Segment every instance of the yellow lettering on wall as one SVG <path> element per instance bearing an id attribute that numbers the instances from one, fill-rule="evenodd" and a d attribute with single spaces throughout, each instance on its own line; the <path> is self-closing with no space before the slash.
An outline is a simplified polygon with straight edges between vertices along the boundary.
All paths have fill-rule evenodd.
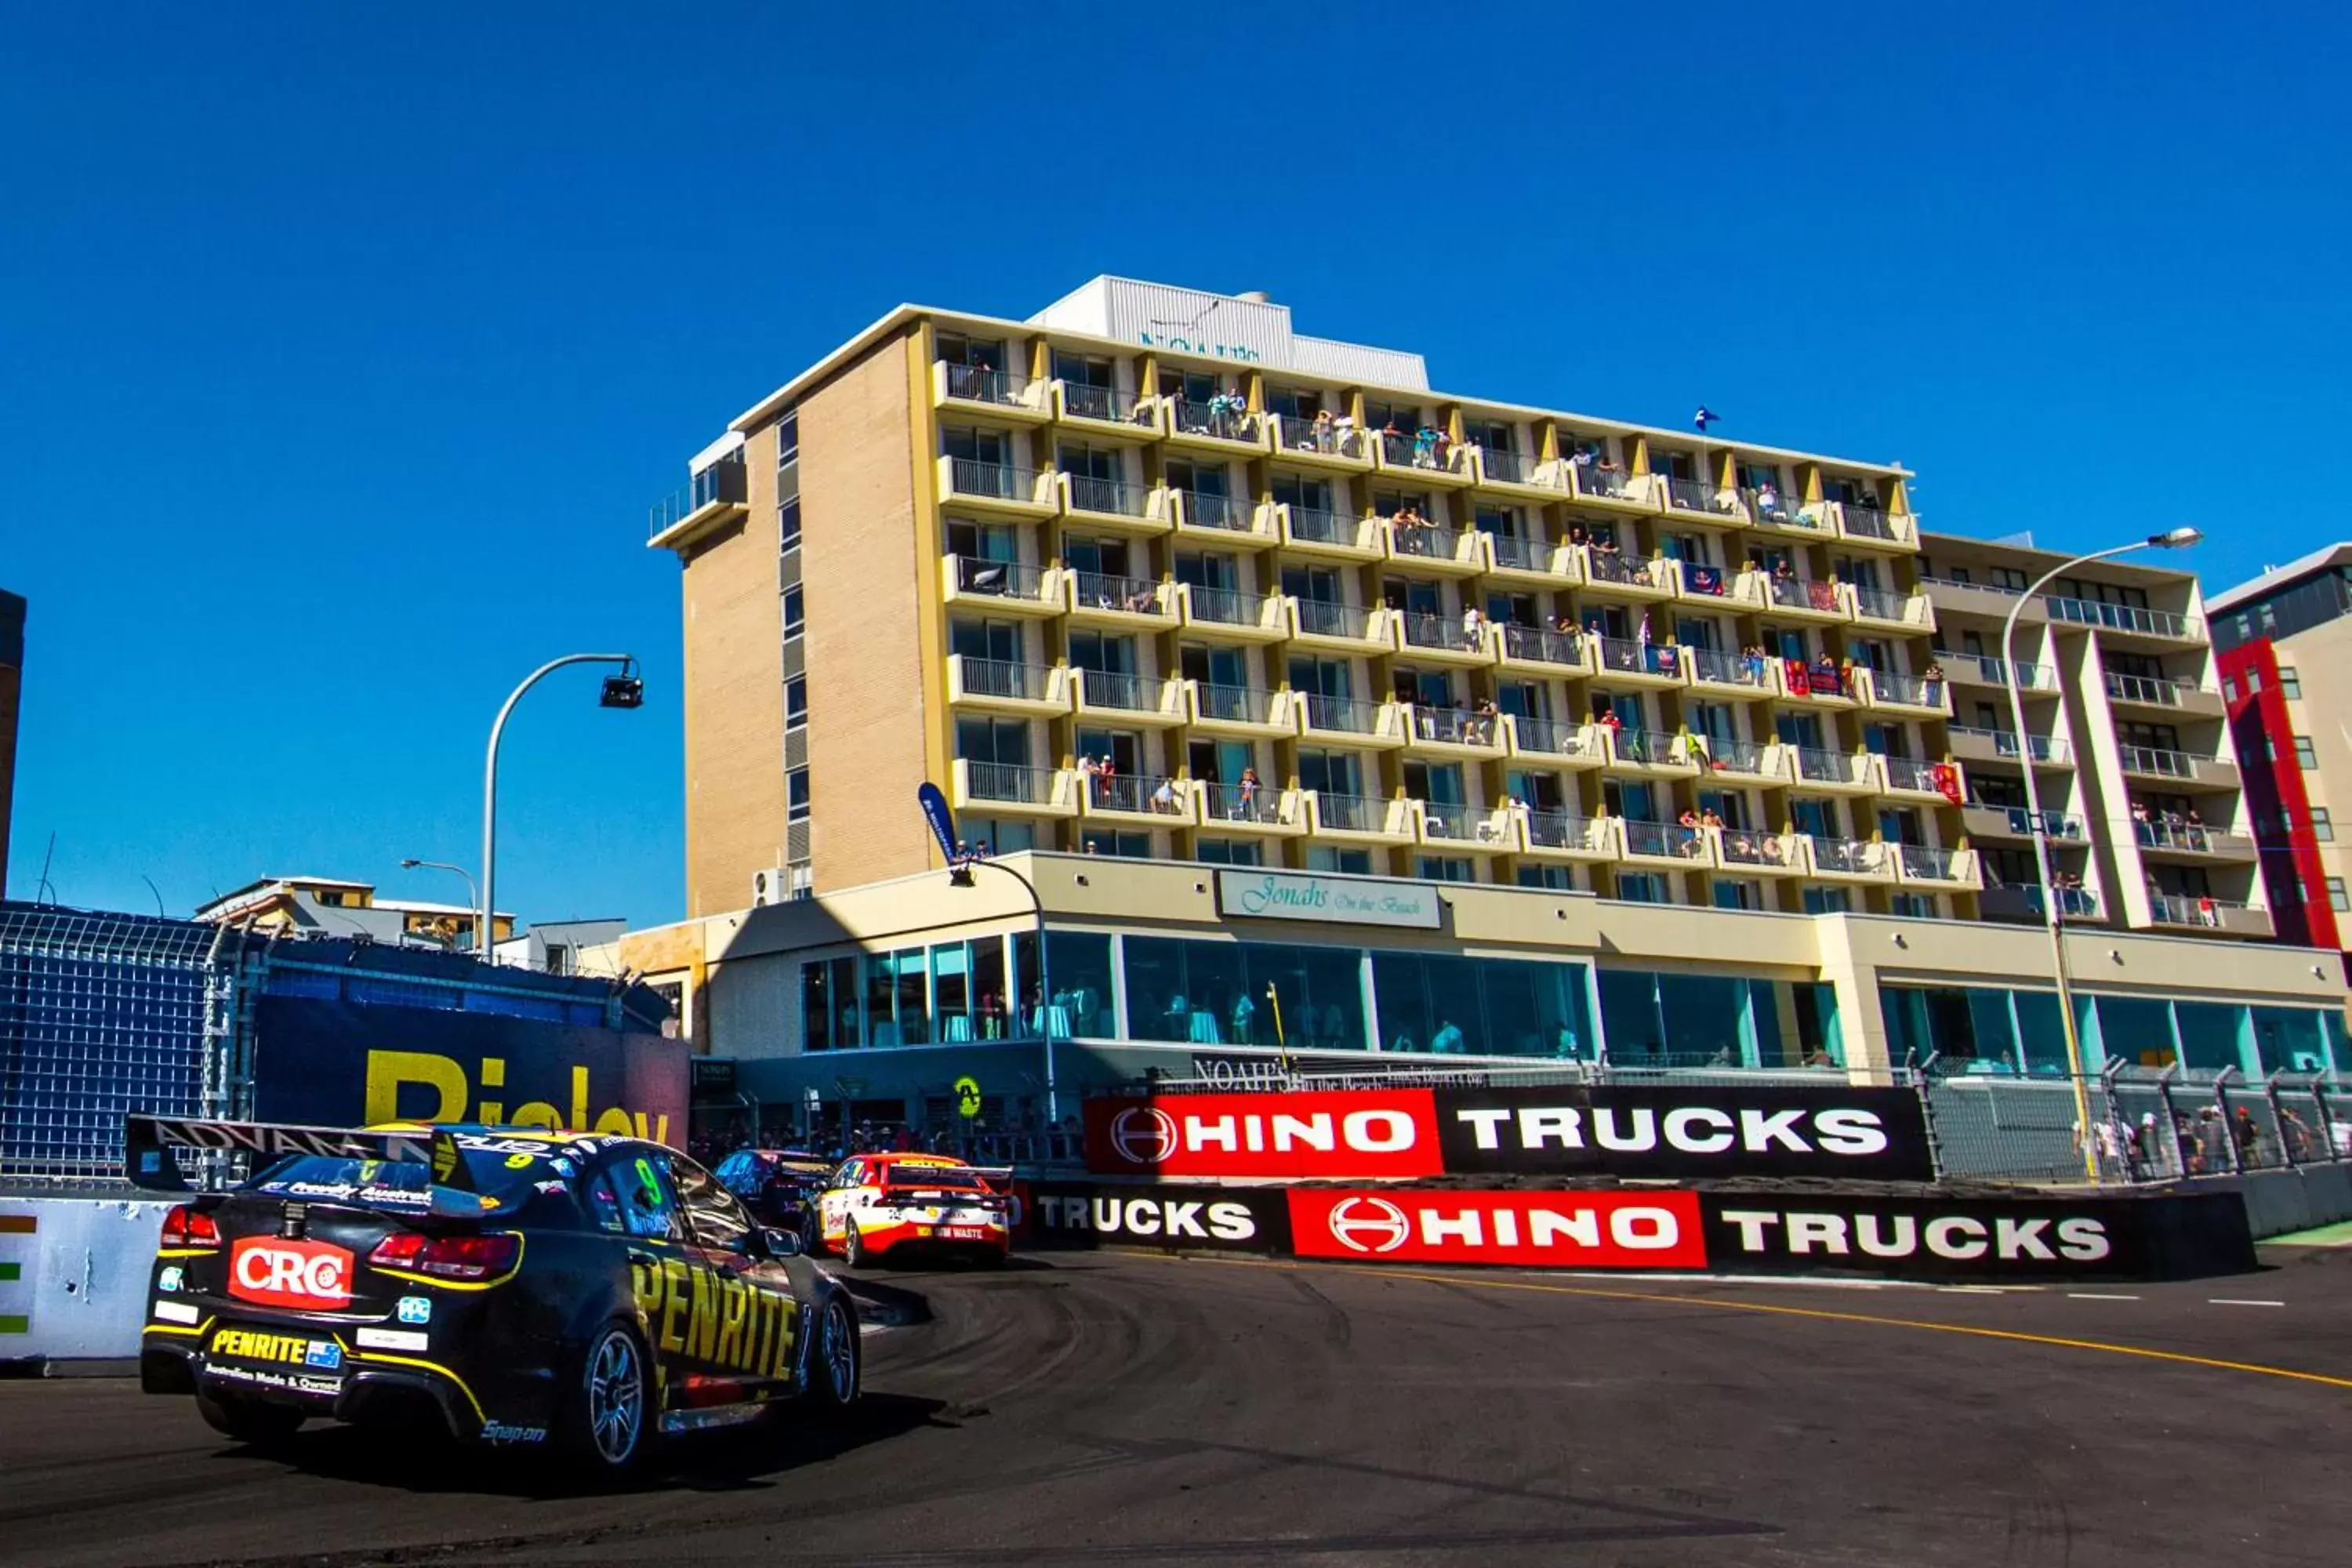
<path id="1" fill-rule="evenodd" d="M 664 1297 L 660 1344 L 663 1351 L 674 1354 L 682 1352 L 684 1345 L 678 1321 L 680 1315 L 688 1307 L 688 1268 L 682 1258 L 667 1258 L 661 1262 L 666 1283 Z"/>
<path id="2" fill-rule="evenodd" d="M 486 1057 L 481 1060 L 479 1069 L 479 1082 L 485 1088 L 504 1088 L 504 1059 Z"/>
<path id="3" fill-rule="evenodd" d="M 571 1068 L 572 1107 L 571 1120 L 563 1125 L 572 1130 L 583 1132 L 590 1130 L 588 1103 L 589 1074 L 585 1066 L 576 1065 Z"/>
<path id="4" fill-rule="evenodd" d="M 692 1283 L 692 1303 L 686 1354 L 691 1359 L 708 1363 L 714 1359 L 718 1329 L 717 1279 L 708 1269 L 698 1266 L 689 1270 Z"/>
<path id="5" fill-rule="evenodd" d="M 616 1106 L 603 1112 L 596 1120 L 593 1131 L 599 1133 L 626 1137 L 633 1135 L 628 1112 Z"/>
<path id="6" fill-rule="evenodd" d="M 554 1105 L 542 1101 L 532 1101 L 525 1104 L 517 1110 L 512 1119 L 512 1124 L 518 1126 L 537 1126 L 551 1131 L 562 1131 L 563 1126 L 560 1110 Z"/>
<path id="7" fill-rule="evenodd" d="M 402 1086 L 414 1083 L 429 1085 L 438 1096 L 438 1104 L 430 1113 L 405 1119 L 428 1122 L 451 1122 L 464 1121 L 468 1095 L 467 1074 L 457 1060 L 434 1053 L 370 1050 L 368 1059 L 362 1124 L 373 1125 L 404 1120 L 398 1106 Z"/>
<path id="8" fill-rule="evenodd" d="M 484 1100 L 479 1103 L 476 1120 L 485 1126 L 496 1126 L 501 1123 L 504 1108 L 502 1101 Z"/>
<path id="9" fill-rule="evenodd" d="M 658 1143 L 667 1144 L 667 1115 L 662 1115 L 654 1119 L 654 1129 L 648 1132 L 648 1119 L 646 1113 L 635 1112 L 634 1127 L 630 1125 L 628 1114 L 617 1110 L 607 1113 L 608 1118 L 618 1114 L 621 1124 L 614 1130 L 621 1136 L 633 1136 Z M 600 1121 L 597 1131 L 607 1131 L 604 1121 Z"/>

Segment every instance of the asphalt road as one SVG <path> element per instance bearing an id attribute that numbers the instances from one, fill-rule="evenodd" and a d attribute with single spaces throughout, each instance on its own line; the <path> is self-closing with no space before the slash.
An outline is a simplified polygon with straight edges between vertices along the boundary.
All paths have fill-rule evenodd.
<path id="1" fill-rule="evenodd" d="M 1066 1255 L 1004 1272 L 876 1275 L 931 1317 L 869 1338 L 869 1399 L 847 1428 L 727 1435 L 678 1447 L 661 1473 L 627 1495 L 565 1496 L 530 1470 L 333 1427 L 307 1434 L 286 1460 L 217 1440 L 186 1403 L 145 1397 L 119 1379 L 0 1383 L 0 1561 L 24 1568 L 72 1564 L 675 1563 L 683 1565 L 1141 1563 L 2092 1564 L 2341 1563 L 2352 1557 L 2352 1253 L 2281 1252 L 2263 1275 L 2081 1295 L 1752 1285 Z"/>

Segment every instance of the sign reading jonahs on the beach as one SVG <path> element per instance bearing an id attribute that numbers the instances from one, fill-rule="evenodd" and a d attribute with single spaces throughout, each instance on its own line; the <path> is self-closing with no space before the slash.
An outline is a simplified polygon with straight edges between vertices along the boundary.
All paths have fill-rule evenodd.
<path id="1" fill-rule="evenodd" d="M 1399 928 L 1438 929 L 1441 923 L 1440 907 L 1434 885 L 1276 872 L 1220 870 L 1216 879 L 1219 913 L 1265 919 L 1360 924 Z"/>

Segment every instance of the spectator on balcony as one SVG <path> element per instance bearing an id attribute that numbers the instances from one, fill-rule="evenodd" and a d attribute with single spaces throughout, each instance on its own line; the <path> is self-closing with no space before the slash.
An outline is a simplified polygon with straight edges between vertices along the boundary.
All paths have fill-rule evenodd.
<path id="1" fill-rule="evenodd" d="M 1245 819 L 1255 817 L 1256 798 L 1261 786 L 1254 767 L 1245 767 L 1236 789 L 1239 816 Z"/>
<path id="2" fill-rule="evenodd" d="M 1850 700 L 1858 697 L 1858 687 L 1855 663 L 1850 657 L 1841 661 L 1838 671 L 1839 692 Z"/>
<path id="3" fill-rule="evenodd" d="M 1809 673 L 1811 690 L 1814 694 L 1835 695 L 1840 691 L 1839 680 L 1840 673 L 1838 664 L 1824 649 L 1813 661 Z"/>
<path id="4" fill-rule="evenodd" d="M 1763 519 L 1780 521 L 1784 515 L 1777 490 L 1769 479 L 1759 485 L 1756 492 L 1756 503 L 1759 515 Z"/>
<path id="5" fill-rule="evenodd" d="M 1139 579 L 1129 581 L 1122 605 L 1128 613 L 1142 615 L 1155 613 L 1158 609 L 1158 585 L 1148 581 Z"/>
<path id="6" fill-rule="evenodd" d="M 1094 798 L 1096 785 L 1101 781 L 1102 765 L 1091 755 L 1080 754 L 1076 764 L 1090 799 Z"/>
<path id="7" fill-rule="evenodd" d="M 1230 439 L 1236 436 L 1240 415 L 1246 408 L 1245 401 L 1237 395 L 1228 395 L 1221 391 L 1212 396 L 1207 405 L 1209 435 Z"/>
<path id="8" fill-rule="evenodd" d="M 1482 650 L 1482 636 L 1486 624 L 1484 614 L 1474 605 L 1465 605 L 1462 620 L 1462 637 L 1464 649 L 1475 653 Z"/>
<path id="9" fill-rule="evenodd" d="M 1939 663 L 1930 661 L 1921 677 L 1926 705 L 1940 706 L 1942 702 L 1943 683 L 1946 678 Z"/>
<path id="10" fill-rule="evenodd" d="M 1580 547 L 1587 545 L 1589 542 L 1587 531 L 1581 524 L 1572 522 L 1570 527 L 1567 542 L 1571 546 Z M 1588 457 L 1581 460 L 1590 460 Z"/>
<path id="11" fill-rule="evenodd" d="M 2188 845 L 2193 849 L 2202 851 L 2208 848 L 2209 841 L 2204 824 L 2200 813 L 2192 807 L 2187 811 L 2183 826 Z"/>
<path id="12" fill-rule="evenodd" d="M 1174 815 L 1177 809 L 1176 796 L 1172 780 L 1163 777 L 1160 782 L 1150 796 L 1151 808 L 1157 814 Z"/>
<path id="13" fill-rule="evenodd" d="M 2139 837 L 2145 841 L 2152 837 L 2152 826 L 2149 809 L 2144 801 L 2133 800 L 2130 808 L 2130 815 Z"/>
<path id="14" fill-rule="evenodd" d="M 1726 826 L 1723 819 L 1717 810 L 1711 807 L 1701 813 L 1701 826 L 1719 830 Z"/>
<path id="15" fill-rule="evenodd" d="M 1434 468 L 1438 467 L 1437 446 L 1441 437 L 1438 430 L 1425 423 L 1417 427 L 1412 438 L 1412 466 L 1421 468 Z"/>
<path id="16" fill-rule="evenodd" d="M 1380 435 L 1384 452 L 1392 452 L 1398 444 L 1406 438 L 1397 426 L 1392 417 L 1385 422 Z"/>
<path id="17" fill-rule="evenodd" d="M 1318 411 L 1313 422 L 1307 445 L 1308 449 L 1328 454 L 1337 452 L 1337 436 L 1334 419 L 1330 410 L 1325 409 Z"/>
<path id="18" fill-rule="evenodd" d="M 1490 698 L 1481 700 L 1474 712 L 1472 722 L 1475 744 L 1494 745 L 1498 730 L 1499 713 L 1495 701 Z"/>

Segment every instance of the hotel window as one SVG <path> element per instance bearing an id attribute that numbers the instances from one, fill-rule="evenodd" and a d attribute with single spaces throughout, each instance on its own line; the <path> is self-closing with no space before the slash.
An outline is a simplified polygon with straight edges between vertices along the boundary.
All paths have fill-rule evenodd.
<path id="1" fill-rule="evenodd" d="M 1891 898 L 1891 910 L 1895 916 L 1924 919 L 1935 919 L 1937 912 L 1933 896 L 1915 893 L 1895 893 Z"/>
<path id="2" fill-rule="evenodd" d="M 1437 857 L 1417 857 L 1416 861 L 1416 876 L 1428 880 L 1467 883 L 1475 880 L 1470 862 L 1467 858 Z"/>
<path id="3" fill-rule="evenodd" d="M 779 514 L 780 552 L 787 552 L 799 547 L 802 534 L 802 510 L 800 498 L 796 495 L 780 504 Z"/>
<path id="4" fill-rule="evenodd" d="M 786 719 L 788 730 L 805 727 L 808 718 L 808 684 L 805 677 L 797 677 L 786 681 Z"/>
<path id="5" fill-rule="evenodd" d="M 858 1003 L 855 958 L 845 957 L 804 963 L 802 967 L 802 993 L 804 1051 L 856 1048 L 862 1044 L 861 1016 Z"/>
<path id="6" fill-rule="evenodd" d="M 2249 695 L 2258 693 L 2263 689 L 2260 671 L 2249 668 L 2245 673 L 2245 689 Z"/>
<path id="7" fill-rule="evenodd" d="M 1516 882 L 1519 887 L 1560 891 L 1573 891 L 1576 888 L 1573 868 L 1566 866 L 1553 865 L 1523 865 L 1517 868 Z"/>
<path id="8" fill-rule="evenodd" d="M 2304 771 L 2315 771 L 2317 764 L 2314 742 L 2308 736 L 2297 735 L 2293 738 L 2295 759 L 2298 768 Z"/>
<path id="9" fill-rule="evenodd" d="M 2021 593 L 2029 586 L 2029 579 L 2024 570 L 2000 566 L 1988 568 L 1992 583 L 1997 586 Z"/>
<path id="10" fill-rule="evenodd" d="M 1712 882 L 1711 895 L 1714 907 L 1726 910 L 1758 910 L 1764 908 L 1762 889 L 1755 883 L 1734 879 L 1718 879 Z"/>
<path id="11" fill-rule="evenodd" d="M 788 796 L 788 822 L 805 822 L 810 818 L 811 811 L 810 771 L 803 768 L 790 771 L 787 776 Z"/>
<path id="12" fill-rule="evenodd" d="M 2283 697 L 2291 700 L 2301 700 L 2299 672 L 2296 668 L 2282 666 L 2277 670 L 2279 689 Z M 2250 671 L 2250 684 L 2253 678 Z"/>
<path id="13" fill-rule="evenodd" d="M 798 455 L 797 409 L 786 413 L 778 422 L 779 468 L 796 462 Z"/>
<path id="14" fill-rule="evenodd" d="M 1850 912 L 1852 906 L 1851 889 L 1843 888 L 1807 888 L 1803 894 L 1804 910 L 1809 916 L 1836 912 Z"/>
<path id="15" fill-rule="evenodd" d="M 1641 872 L 1620 872 L 1616 879 L 1616 898 L 1622 901 L 1664 904 L 1674 902 L 1663 874 Z"/>
<path id="16" fill-rule="evenodd" d="M 1229 840 L 1204 837 L 1197 842 L 1196 858 L 1201 863 L 1237 867 L 1261 867 L 1264 863 L 1262 846 L 1253 840 Z"/>
<path id="17" fill-rule="evenodd" d="M 2221 681 L 2222 689 L 2226 700 L 2233 702 L 2238 700 L 2240 694 L 2235 677 L 2224 676 Z"/>
<path id="18" fill-rule="evenodd" d="M 1372 871 L 1370 850 L 1350 849 L 1315 846 L 1307 850 L 1307 870 L 1330 874 L 1370 875 Z"/>
<path id="19" fill-rule="evenodd" d="M 802 636 L 804 629 L 804 595 L 802 588 L 795 586 L 786 590 L 782 596 L 783 636 L 788 640 Z"/>
<path id="20" fill-rule="evenodd" d="M 1515 960 L 1472 960 L 1450 956 L 1374 951 L 1371 963 L 1379 1040 L 1386 1051 L 1424 1051 L 1451 1055 L 1495 1055 L 1572 1059 L 1591 1058 L 1595 1045 L 1589 1005 L 1591 973 L 1585 964 Z"/>
<path id="21" fill-rule="evenodd" d="M 2331 910 L 2341 912 L 2352 911 L 2352 895 L 2348 897 L 2346 878 L 2329 878 L 2325 880 Z"/>
<path id="22" fill-rule="evenodd" d="M 2314 807 L 2309 810 L 2313 838 L 2316 842 L 2334 842 L 2334 837 L 2331 813 L 2329 809 Z"/>
<path id="23" fill-rule="evenodd" d="M 1122 941 L 1122 970 L 1130 1033 L 1136 1039 L 1271 1047 L 1282 1041 L 1328 1049 L 1364 1049 L 1367 1040 L 1362 1012 L 1362 949 L 1250 942 L 1225 942 L 1129 934 Z M 1055 963 L 1057 989 L 1064 968 L 1057 942 Z M 1280 1008 L 1281 1029 L 1275 1024 L 1274 1006 Z"/>

